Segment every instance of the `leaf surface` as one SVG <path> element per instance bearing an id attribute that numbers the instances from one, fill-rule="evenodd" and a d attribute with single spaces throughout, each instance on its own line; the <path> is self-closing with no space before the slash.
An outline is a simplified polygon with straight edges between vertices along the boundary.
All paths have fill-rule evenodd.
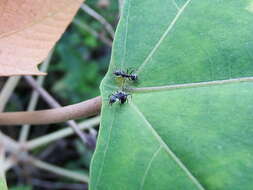
<path id="1" fill-rule="evenodd" d="M 37 66 L 46 57 L 50 50 L 58 40 L 72 19 L 81 4 L 82 0 L 36 0 L 32 1 L 26 0 L 22 0 L 12 1 L 4 0 L 0 2 L 0 76 L 23 75 L 37 75 L 44 74 L 38 71 Z"/>
<path id="2" fill-rule="evenodd" d="M 253 97 L 253 34 L 253 0 L 137 0 L 125 0 L 123 16 L 118 27 L 109 70 L 101 85 L 101 90 L 104 100 L 103 105 L 101 126 L 97 148 L 91 165 L 91 190 L 110 190 L 114 189 L 127 190 L 166 190 L 170 189 L 183 190 L 205 189 L 212 190 L 251 190 L 253 186 L 253 151 L 252 147 Z M 121 88 L 113 75 L 114 70 L 133 68 L 138 75 L 139 79 L 137 83 L 127 82 L 125 87 L 132 95 L 128 103 L 122 105 L 116 104 L 108 106 L 108 96 Z"/>

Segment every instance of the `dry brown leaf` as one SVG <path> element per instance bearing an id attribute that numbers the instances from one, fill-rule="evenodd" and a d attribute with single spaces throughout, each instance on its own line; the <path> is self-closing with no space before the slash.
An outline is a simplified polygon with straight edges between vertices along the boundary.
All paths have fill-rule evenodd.
<path id="1" fill-rule="evenodd" d="M 58 40 L 72 19 L 83 0 L 0 0 L 0 76 L 27 75 L 39 75 L 43 74 L 37 69 L 37 65 L 46 57 L 50 50 Z"/>

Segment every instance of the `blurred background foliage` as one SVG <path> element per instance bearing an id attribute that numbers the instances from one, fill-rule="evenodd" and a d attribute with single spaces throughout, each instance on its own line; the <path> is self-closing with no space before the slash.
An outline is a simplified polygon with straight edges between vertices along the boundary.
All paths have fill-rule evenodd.
<path id="1" fill-rule="evenodd" d="M 67 105 L 79 102 L 99 95 L 99 85 L 107 70 L 110 60 L 112 38 L 103 25 L 84 11 L 80 9 L 72 22 L 55 47 L 46 78 L 43 87 L 62 105 Z M 37 149 L 32 152 L 35 157 L 52 164 L 79 172 L 84 173 L 88 173 L 91 159 L 94 150 L 83 145 L 76 135 L 68 138 L 62 139 L 56 142 Z M 56 189 L 64 190 L 87 189 L 87 184 L 79 184 L 69 180 L 44 171 L 39 170 L 28 165 L 19 164 L 8 172 L 8 184 L 11 190 L 33 190 Z M 115 31 L 119 18 L 119 0 L 87 0 L 86 4 L 106 19 L 112 26 Z M 31 96 L 32 90 L 30 86 L 22 79 L 10 99 L 5 111 L 22 111 L 26 110 Z M 45 135 L 66 126 L 66 124 L 58 124 L 54 125 L 40 127 L 40 126 L 32 128 L 30 139 Z M 2 129 L 6 134 L 16 139 L 19 135 L 20 127 L 9 127 Z M 40 98 L 36 109 L 47 109 L 50 107 Z M 0 79 L 0 87 L 2 87 L 6 79 Z M 97 134 L 98 127 L 94 132 Z"/>
<path id="2" fill-rule="evenodd" d="M 94 30 L 100 35 L 112 40 L 106 31 L 104 26 L 87 14 L 82 10 L 79 11 L 74 21 L 69 27 L 57 45 L 53 58 L 52 64 L 49 70 L 50 75 L 47 79 L 47 83 L 52 91 L 62 99 L 70 103 L 74 103 L 99 95 L 99 91 L 98 87 L 107 69 L 110 59 L 110 55 L 111 47 L 107 44 L 103 43 L 99 38 L 91 34 L 88 30 Z M 101 0 L 88 0 L 86 3 L 100 14 L 105 17 L 108 22 L 115 27 L 118 21 L 118 1 L 114 0 L 108 1 L 102 0 L 102 2 L 106 2 L 109 4 L 101 6 Z M 54 85 L 50 87 L 53 82 Z"/>

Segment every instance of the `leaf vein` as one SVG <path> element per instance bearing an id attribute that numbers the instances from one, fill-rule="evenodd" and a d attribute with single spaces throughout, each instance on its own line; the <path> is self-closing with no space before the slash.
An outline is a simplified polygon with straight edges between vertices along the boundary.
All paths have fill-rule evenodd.
<path id="1" fill-rule="evenodd" d="M 160 46 L 167 36 L 168 34 L 173 28 L 184 11 L 185 9 L 189 4 L 192 0 L 187 0 L 187 1 L 182 7 L 182 9 L 181 7 L 173 20 L 169 25 L 159 40 L 149 54 L 142 64 L 140 66 L 136 72 L 137 73 L 141 72 L 141 71 L 144 67 L 150 60 L 154 54 Z"/>
<path id="2" fill-rule="evenodd" d="M 172 1 L 174 5 L 177 9 L 179 12 L 180 9 L 178 5 L 175 0 L 172 0 Z"/>
<path id="3" fill-rule="evenodd" d="M 203 186 L 200 183 L 191 173 L 178 157 L 175 154 L 170 148 L 164 141 L 159 134 L 155 131 L 153 127 L 146 118 L 136 105 L 132 103 L 129 104 L 132 106 L 132 107 L 146 124 L 146 125 L 150 130 L 151 132 L 160 144 L 165 150 L 169 155 L 176 163 L 185 173 L 190 180 L 194 183 L 199 190 L 205 190 Z"/>
<path id="4" fill-rule="evenodd" d="M 123 69 L 123 65 L 125 61 L 126 57 L 127 42 L 128 34 L 128 29 L 129 17 L 130 13 L 128 12 L 130 12 L 131 4 L 131 0 L 129 0 L 127 11 L 126 24 L 125 34 L 124 41 L 123 53 L 123 57 L 121 63 L 121 70 Z"/>
<path id="5" fill-rule="evenodd" d="M 98 176 L 97 182 L 96 183 L 95 188 L 96 190 L 99 183 L 102 173 L 104 168 L 105 160 L 106 155 L 109 148 L 110 141 L 111 137 L 112 130 L 115 119 L 115 111 L 113 111 L 113 115 L 114 114 L 112 118 L 110 127 L 109 129 L 108 138 L 106 142 L 107 142 L 106 146 L 103 153 L 102 162 L 101 166 L 99 170 L 100 170 Z"/>
<path id="6" fill-rule="evenodd" d="M 140 189 L 141 190 L 142 190 L 145 183 L 146 178 L 153 162 L 156 157 L 160 151 L 162 147 L 161 144 L 158 149 L 155 151 L 150 160 L 146 168 L 141 182 Z"/>

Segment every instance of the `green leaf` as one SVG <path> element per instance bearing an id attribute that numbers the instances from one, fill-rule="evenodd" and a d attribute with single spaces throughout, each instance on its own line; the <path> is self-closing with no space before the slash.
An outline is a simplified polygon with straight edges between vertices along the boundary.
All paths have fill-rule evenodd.
<path id="1" fill-rule="evenodd" d="M 123 14 L 118 27 L 109 70 L 101 85 L 101 90 L 103 98 L 102 119 L 98 143 L 91 167 L 90 190 L 152 190 L 156 189 L 163 190 L 173 189 L 182 190 L 206 189 L 211 190 L 251 190 L 253 186 L 253 139 L 253 103 L 253 34 L 253 0 L 126 0 Z M 116 103 L 111 106 L 108 105 L 108 96 L 121 88 L 113 74 L 114 70 L 134 68 L 139 78 L 137 84 L 128 80 L 123 89 L 133 94 L 128 103 L 121 105 Z"/>

